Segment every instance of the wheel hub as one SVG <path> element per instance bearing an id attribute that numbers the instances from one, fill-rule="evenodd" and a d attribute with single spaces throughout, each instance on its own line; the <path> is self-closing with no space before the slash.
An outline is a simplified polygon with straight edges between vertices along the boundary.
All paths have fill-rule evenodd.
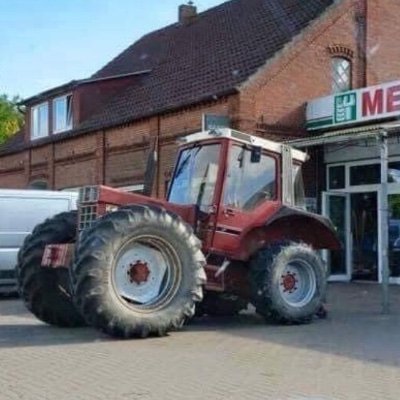
<path id="1" fill-rule="evenodd" d="M 299 258 L 297 258 L 292 260 L 281 269 L 279 284 L 279 290 L 283 300 L 292 307 L 300 308 L 308 304 L 313 298 L 316 292 L 317 288 L 316 276 L 311 264 L 306 260 Z"/>
<path id="2" fill-rule="evenodd" d="M 281 276 L 282 280 L 281 284 L 283 287 L 283 291 L 286 292 L 292 293 L 293 291 L 297 290 L 296 284 L 298 281 L 296 278 L 296 274 L 289 271 L 286 274 Z"/>
<path id="3" fill-rule="evenodd" d="M 150 270 L 146 262 L 142 262 L 141 260 L 138 260 L 134 263 L 129 264 L 129 268 L 127 272 L 128 275 L 131 283 L 135 283 L 138 285 L 147 282 L 150 274 Z"/>
<path id="4" fill-rule="evenodd" d="M 150 303 L 156 300 L 162 291 L 164 286 L 168 284 L 169 280 L 169 275 L 168 270 L 169 262 L 162 252 L 155 248 L 152 242 L 144 244 L 133 241 L 122 250 L 116 260 L 114 271 L 114 279 L 116 290 L 121 297 L 135 303 L 142 304 Z"/>

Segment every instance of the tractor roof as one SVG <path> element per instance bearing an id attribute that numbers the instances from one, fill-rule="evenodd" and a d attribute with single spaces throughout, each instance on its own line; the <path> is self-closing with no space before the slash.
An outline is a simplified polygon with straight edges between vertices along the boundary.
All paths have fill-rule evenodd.
<path id="1" fill-rule="evenodd" d="M 228 128 L 219 128 L 206 131 L 201 131 L 187 136 L 180 139 L 183 143 L 191 143 L 209 140 L 213 138 L 225 138 L 233 140 L 237 142 L 254 146 L 258 146 L 264 149 L 281 154 L 283 146 L 288 146 L 281 143 L 265 139 Z M 298 161 L 305 162 L 308 158 L 306 153 L 293 148 L 292 149 L 292 157 Z"/>

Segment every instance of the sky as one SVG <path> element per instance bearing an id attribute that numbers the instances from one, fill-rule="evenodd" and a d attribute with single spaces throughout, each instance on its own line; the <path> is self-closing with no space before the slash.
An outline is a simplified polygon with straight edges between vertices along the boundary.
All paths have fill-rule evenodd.
<path id="1" fill-rule="evenodd" d="M 26 98 L 45 90 L 73 80 L 88 77 L 135 41 L 145 34 L 177 21 L 178 6 L 187 0 L 0 0 L 0 94 L 15 95 Z M 200 12 L 224 2 L 224 0 L 196 0 L 195 4 Z"/>

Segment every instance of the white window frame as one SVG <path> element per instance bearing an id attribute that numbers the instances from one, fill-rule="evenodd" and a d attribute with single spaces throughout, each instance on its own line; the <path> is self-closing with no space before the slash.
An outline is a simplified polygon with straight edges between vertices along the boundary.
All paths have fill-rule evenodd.
<path id="1" fill-rule="evenodd" d="M 329 167 L 343 165 L 345 166 L 345 188 L 333 190 L 327 189 L 329 194 L 345 194 L 371 192 L 376 192 L 377 194 L 378 240 L 378 283 L 382 283 L 382 254 L 383 248 L 382 246 L 381 215 L 379 211 L 382 207 L 382 203 L 381 184 L 350 185 L 350 168 L 354 166 L 376 164 L 381 162 L 380 158 L 373 157 L 368 159 L 349 162 L 338 162 L 326 164 L 325 177 L 326 175 L 327 188 L 329 184 Z M 396 194 L 400 194 L 400 184 L 395 182 L 387 183 L 388 189 L 388 195 Z M 400 155 L 390 155 L 388 162 L 400 162 Z M 390 277 L 388 281 L 392 284 L 400 284 L 400 277 Z M 349 266 L 351 263 L 351 259 L 348 258 Z M 349 267 L 348 266 L 351 275 L 351 267 Z M 350 203 L 348 207 L 350 208 Z"/>
<path id="2" fill-rule="evenodd" d="M 73 127 L 73 119 L 72 98 L 72 93 L 68 93 L 68 94 L 54 98 L 52 102 L 52 107 L 53 115 L 52 119 L 53 129 L 53 133 L 55 134 L 71 130 Z M 66 108 L 65 113 L 66 119 L 64 122 L 65 125 L 62 127 L 57 129 L 57 113 L 56 106 L 57 102 L 59 102 L 63 100 Z M 71 98 L 70 123 L 68 126 L 68 120 L 67 99 L 69 97 Z"/>
<path id="3" fill-rule="evenodd" d="M 33 140 L 45 137 L 49 135 L 49 106 L 48 102 L 44 102 L 42 103 L 41 103 L 31 107 L 31 116 L 30 127 L 31 139 Z M 46 123 L 44 127 L 41 127 L 40 122 L 40 109 L 44 107 L 46 107 L 46 115 L 47 113 Z M 38 121 L 37 120 L 35 124 L 35 119 L 34 117 L 36 109 L 38 111 L 37 115 Z"/>
<path id="4" fill-rule="evenodd" d="M 330 163 L 326 164 L 325 176 L 326 176 L 327 191 L 332 192 L 343 192 L 354 193 L 366 191 L 374 191 L 380 188 L 380 183 L 376 184 L 350 185 L 350 171 L 351 167 L 356 166 L 368 165 L 373 164 L 380 164 L 381 160 L 375 157 L 370 159 L 348 162 L 340 162 Z M 345 166 L 345 187 L 341 189 L 329 189 L 329 168 L 334 166 Z M 400 162 L 400 155 L 394 155 L 389 157 L 388 163 L 395 162 Z M 399 183 L 393 182 L 388 183 L 388 189 L 393 190 L 399 187 Z"/>

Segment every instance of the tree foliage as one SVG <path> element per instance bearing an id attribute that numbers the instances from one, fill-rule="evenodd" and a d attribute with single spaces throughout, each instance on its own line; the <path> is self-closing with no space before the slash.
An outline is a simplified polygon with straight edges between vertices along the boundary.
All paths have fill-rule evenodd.
<path id="1" fill-rule="evenodd" d="M 7 139 L 20 130 L 24 122 L 24 118 L 22 113 L 19 109 L 17 104 L 20 99 L 16 96 L 11 99 L 6 95 L 0 95 L 0 144 L 6 141 Z"/>

